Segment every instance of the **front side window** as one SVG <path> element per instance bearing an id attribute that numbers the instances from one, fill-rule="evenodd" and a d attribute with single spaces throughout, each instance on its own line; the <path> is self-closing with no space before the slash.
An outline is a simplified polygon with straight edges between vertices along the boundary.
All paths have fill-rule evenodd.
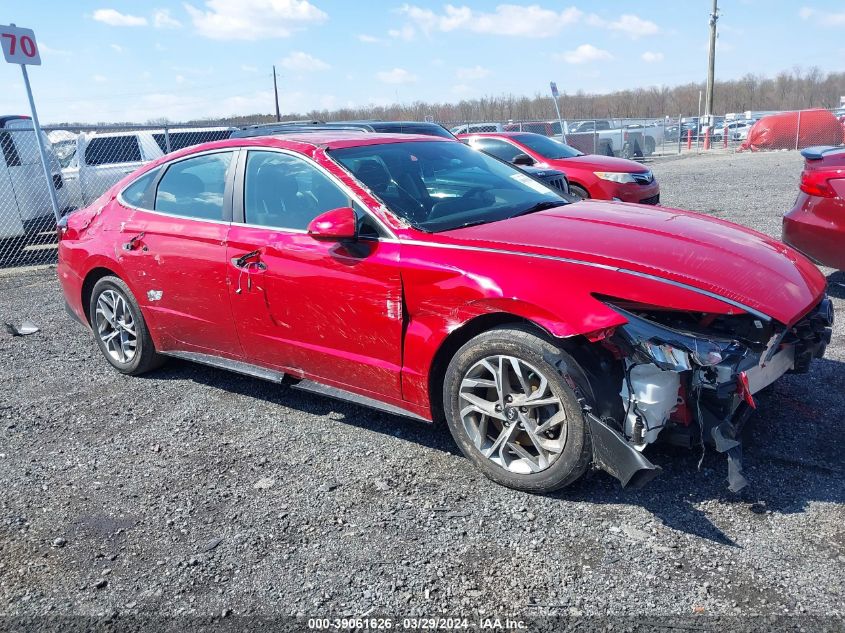
<path id="1" fill-rule="evenodd" d="M 171 164 L 159 182 L 155 198 L 155 210 L 198 219 L 223 220 L 224 198 L 228 169 L 232 159 L 232 152 L 220 152 L 178 161 Z"/>
<path id="2" fill-rule="evenodd" d="M 524 152 L 510 143 L 498 139 L 488 138 L 479 138 L 472 141 L 472 146 L 507 162 L 512 162 L 515 157 Z"/>
<path id="3" fill-rule="evenodd" d="M 324 173 L 304 159 L 278 152 L 262 151 L 249 151 L 244 178 L 244 219 L 247 224 L 285 229 L 305 230 L 310 222 L 320 214 L 333 209 L 351 206 L 350 198 Z"/>
<path id="4" fill-rule="evenodd" d="M 101 165 L 137 162 L 142 160 L 140 148 L 137 136 L 133 135 L 123 135 L 125 136 L 96 137 L 90 140 L 85 149 L 85 162 L 89 165 Z"/>
<path id="5" fill-rule="evenodd" d="M 433 140 L 361 146 L 331 150 L 331 155 L 373 192 L 395 213 L 419 229 L 431 232 L 443 231 L 471 225 L 497 221 L 566 204 L 554 191 L 517 169 L 462 143 Z"/>

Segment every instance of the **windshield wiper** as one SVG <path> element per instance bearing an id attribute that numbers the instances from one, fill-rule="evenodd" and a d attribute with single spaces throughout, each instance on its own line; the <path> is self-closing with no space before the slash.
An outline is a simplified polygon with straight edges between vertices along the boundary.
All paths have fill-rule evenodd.
<path id="1" fill-rule="evenodd" d="M 546 201 L 540 202 L 509 217 L 513 218 L 533 213 L 568 204 L 564 199 L 559 201 Z"/>

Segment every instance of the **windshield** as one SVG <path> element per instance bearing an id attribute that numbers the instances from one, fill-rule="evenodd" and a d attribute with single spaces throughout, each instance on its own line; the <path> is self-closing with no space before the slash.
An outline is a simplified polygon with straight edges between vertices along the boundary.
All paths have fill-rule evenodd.
<path id="1" fill-rule="evenodd" d="M 330 154 L 371 190 L 395 213 L 417 228 L 431 233 L 506 219 L 530 212 L 567 204 L 556 192 L 518 169 L 459 142 L 413 141 L 413 142 L 372 145 L 332 150 Z"/>
<path id="2" fill-rule="evenodd" d="M 583 155 L 581 152 L 555 139 L 537 134 L 521 134 L 514 137 L 515 140 L 545 158 L 550 159 L 562 159 L 575 157 Z"/>

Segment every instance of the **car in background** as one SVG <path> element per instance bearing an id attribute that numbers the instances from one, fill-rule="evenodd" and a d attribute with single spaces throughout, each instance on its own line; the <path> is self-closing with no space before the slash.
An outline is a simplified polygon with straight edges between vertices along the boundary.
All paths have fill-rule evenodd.
<path id="1" fill-rule="evenodd" d="M 801 174 L 798 197 L 792 209 L 784 215 L 782 237 L 784 242 L 792 246 L 820 264 L 840 270 L 845 270 L 845 146 L 822 146 L 807 148 L 801 151 L 806 163 Z"/>
<path id="2" fill-rule="evenodd" d="M 613 128 L 613 122 L 609 120 L 590 120 L 571 123 L 564 121 L 562 129 L 560 121 L 532 121 L 507 123 L 504 127 L 504 132 L 527 132 L 560 139 L 570 146 L 586 154 L 598 154 L 631 158 L 644 155 L 643 150 L 645 143 L 642 131 Z"/>
<path id="3" fill-rule="evenodd" d="M 502 160 L 520 165 L 557 169 L 565 173 L 569 181 L 570 193 L 584 199 L 616 200 L 644 204 L 658 204 L 660 199 L 660 188 L 650 169 L 637 162 L 624 159 L 593 154 L 585 154 L 555 139 L 532 133 L 504 132 L 458 136 L 471 146 L 491 154 Z"/>
<path id="4" fill-rule="evenodd" d="M 643 452 L 664 433 L 698 448 L 699 438 L 715 438 L 715 450 L 725 454 L 730 490 L 744 488 L 740 429 L 754 405 L 753 395 L 790 370 L 806 373 L 830 341 L 833 315 L 824 277 L 810 261 L 772 238 L 706 215 L 686 211 L 593 201 L 570 203 L 510 165 L 451 139 L 335 130 L 217 141 L 165 156 L 119 182 L 94 205 L 67 216 L 59 227 L 58 277 L 70 315 L 90 329 L 105 361 L 122 374 L 139 375 L 157 368 L 168 356 L 189 360 L 426 421 L 446 421 L 460 450 L 492 481 L 527 492 L 546 493 L 573 483 L 594 463 L 631 487 L 644 484 L 659 472 Z M 350 468 L 365 468 L 366 456 L 349 451 Z"/>
<path id="5" fill-rule="evenodd" d="M 153 135 L 153 131 L 138 131 L 79 133 L 74 151 L 68 153 L 63 162 L 65 166 L 60 170 L 68 191 L 68 201 L 72 208 L 81 208 L 90 204 L 117 182 L 146 163 L 165 155 Z"/>
<path id="6" fill-rule="evenodd" d="M 44 169 L 41 163 L 37 137 L 30 117 L 18 115 L 0 116 L 0 239 L 17 238 L 50 230 L 54 235 L 55 217 L 48 191 L 45 185 Z M 67 207 L 67 192 L 60 165 L 47 135 L 42 133 L 48 165 L 60 212 Z"/>
<path id="7" fill-rule="evenodd" d="M 289 133 L 293 131 L 320 130 L 352 130 L 379 133 L 406 134 L 420 134 L 451 139 L 456 137 L 442 125 L 432 122 L 406 121 L 387 121 L 368 120 L 364 121 L 301 121 L 279 122 L 247 126 L 232 132 L 231 138 L 244 138 L 274 134 Z"/>

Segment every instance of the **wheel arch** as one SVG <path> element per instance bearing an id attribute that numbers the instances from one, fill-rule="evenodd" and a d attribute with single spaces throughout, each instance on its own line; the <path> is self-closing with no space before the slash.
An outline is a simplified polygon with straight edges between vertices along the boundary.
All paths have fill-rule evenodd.
<path id="1" fill-rule="evenodd" d="M 434 355 L 429 369 L 428 382 L 428 396 L 433 420 L 435 423 L 443 421 L 444 417 L 441 394 L 443 382 L 449 363 L 460 348 L 473 338 L 486 331 L 506 325 L 522 326 L 535 330 L 538 335 L 551 341 L 558 345 L 564 340 L 553 336 L 550 332 L 535 322 L 529 319 L 510 312 L 490 312 L 470 319 L 454 330 L 443 340 Z"/>
<path id="2" fill-rule="evenodd" d="M 88 325 L 91 326 L 90 303 L 92 293 L 95 286 L 100 279 L 109 276 L 113 276 L 121 278 L 119 274 L 111 269 L 101 265 L 93 268 L 87 273 L 83 281 L 81 289 L 81 305 Z"/>

